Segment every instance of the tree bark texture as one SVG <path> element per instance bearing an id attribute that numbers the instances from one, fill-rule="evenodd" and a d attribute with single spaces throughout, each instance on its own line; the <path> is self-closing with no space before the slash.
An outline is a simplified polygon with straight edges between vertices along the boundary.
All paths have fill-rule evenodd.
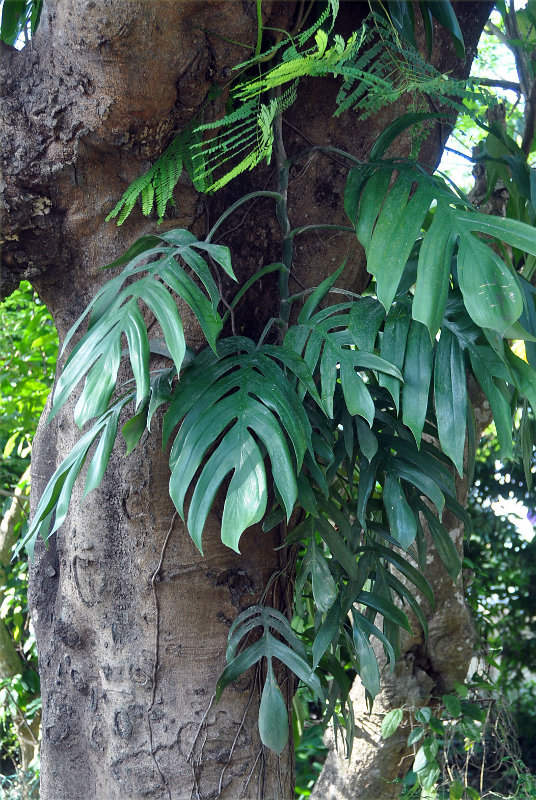
<path id="1" fill-rule="evenodd" d="M 292 798 L 292 757 L 289 749 L 278 759 L 261 747 L 257 730 L 258 682 L 252 673 L 226 691 L 217 706 L 211 696 L 222 668 L 228 627 L 239 612 L 259 599 L 271 575 L 282 567 L 277 538 L 253 529 L 244 536 L 241 557 L 219 544 L 219 504 L 214 508 L 205 533 L 203 559 L 197 551 L 169 501 L 167 454 L 161 451 L 157 423 L 154 432 L 125 460 L 119 443 L 102 485 L 81 504 L 81 485 L 75 489 L 70 516 L 47 548 L 38 544 L 31 576 L 30 600 L 38 644 L 43 695 L 42 800 L 135 800 L 143 798 Z M 21 53 L 2 46 L 0 143 L 2 147 L 2 292 L 9 293 L 21 279 L 30 279 L 53 314 L 61 339 L 106 277 L 98 269 L 155 226 L 136 209 L 120 229 L 103 219 L 132 180 L 147 169 L 175 134 L 198 113 L 214 84 L 224 90 L 204 111 L 205 122 L 223 115 L 229 70 L 251 55 L 257 36 L 256 2 L 170 2 L 166 0 L 48 0 L 37 35 Z M 288 155 L 313 144 L 334 144 L 364 158 L 381 129 L 405 109 L 403 103 L 361 126 L 351 112 L 338 121 L 332 118 L 335 83 L 305 81 L 283 129 Z M 316 153 L 290 176 L 289 207 L 293 226 L 320 221 L 343 222 L 342 195 L 347 169 L 340 161 Z M 243 281 L 263 263 L 279 260 L 281 235 L 272 209 L 262 200 L 246 217 L 242 211 L 231 217 L 222 241 L 232 247 L 236 275 Z M 303 236 L 295 252 L 297 285 L 314 286 L 347 257 L 346 282 L 359 292 L 369 280 L 354 235 Z M 276 175 L 270 166 L 238 179 L 209 203 L 183 178 L 176 192 L 176 208 L 161 228 L 185 227 L 201 238 L 221 210 L 251 188 L 275 188 Z M 53 472 L 78 438 L 70 404 L 47 428 L 42 421 L 34 445 L 32 468 L 33 506 Z M 238 332 L 255 337 L 271 315 L 276 285 L 265 280 L 237 317 Z M 457 60 L 447 32 L 436 31 L 434 62 L 442 72 L 464 73 L 468 67 Z M 465 3 L 460 10 L 471 49 L 487 14 L 487 3 Z M 263 19 L 273 28 L 291 29 L 295 4 L 262 2 Z M 349 31 L 369 12 L 366 3 L 342 3 L 341 20 Z M 189 345 L 196 350 L 203 345 L 202 335 L 187 309 L 180 308 Z M 439 125 L 428 140 L 426 158 L 435 165 L 445 139 Z M 409 140 L 401 136 L 391 154 L 406 154 Z"/>

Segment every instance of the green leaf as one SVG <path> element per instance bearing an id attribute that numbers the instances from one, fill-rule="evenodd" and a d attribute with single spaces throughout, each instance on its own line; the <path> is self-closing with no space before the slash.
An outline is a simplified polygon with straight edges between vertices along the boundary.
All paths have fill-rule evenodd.
<path id="1" fill-rule="evenodd" d="M 536 231 L 534 227 L 519 221 L 485 214 L 465 211 L 458 213 L 457 218 L 467 230 L 475 231 L 492 236 L 526 253 L 536 255 Z"/>
<path id="2" fill-rule="evenodd" d="M 27 0 L 5 0 L 1 8 L 0 39 L 4 42 L 13 46 L 23 31 L 26 18 L 26 9 L 28 4 Z"/>
<path id="3" fill-rule="evenodd" d="M 395 303 L 387 315 L 381 345 L 381 356 L 402 371 L 405 357 L 407 337 L 411 320 L 411 308 L 408 302 L 400 300 Z M 399 410 L 399 402 L 401 382 L 381 373 L 379 379 L 380 386 L 387 388 L 393 398 L 397 411 Z"/>
<path id="4" fill-rule="evenodd" d="M 315 637 L 312 650 L 313 654 L 313 669 L 316 669 L 325 652 L 335 637 L 339 635 L 341 612 L 341 605 L 338 598 L 332 605 L 327 614 Z"/>
<path id="5" fill-rule="evenodd" d="M 179 372 L 184 359 L 185 343 L 181 320 L 175 302 L 167 288 L 159 281 L 159 277 L 188 304 L 196 316 L 210 346 L 214 349 L 223 324 L 216 310 L 220 298 L 217 286 L 206 262 L 197 250 L 208 252 L 232 276 L 228 248 L 199 242 L 189 231 L 171 230 L 159 237 L 143 237 L 109 267 L 126 265 L 121 274 L 109 281 L 99 292 L 68 333 L 64 347 L 91 311 L 88 331 L 73 350 L 58 381 L 50 418 L 54 416 L 85 374 L 92 369 L 76 410 L 76 420 L 79 425 L 104 412 L 117 380 L 121 335 L 125 333 L 129 347 L 129 355 L 137 386 L 137 407 L 146 398 L 149 386 L 148 369 L 149 348 L 145 324 L 137 303 L 141 299 L 154 314 L 162 330 L 166 347 Z M 190 267 L 206 289 L 208 297 L 185 271 L 178 259 Z M 120 290 L 128 279 L 128 285 Z M 140 278 L 141 272 L 148 273 Z"/>
<path id="6" fill-rule="evenodd" d="M 134 397 L 130 394 L 118 401 L 80 438 L 71 451 L 51 477 L 39 501 L 28 531 L 17 545 L 15 555 L 25 547 L 32 552 L 36 537 L 41 534 L 45 541 L 62 525 L 66 517 L 74 484 L 85 462 L 90 448 L 98 437 L 102 437 L 96 449 L 88 475 L 89 488 L 86 493 L 98 485 L 106 468 L 116 434 L 118 417 L 124 405 Z"/>
<path id="7" fill-rule="evenodd" d="M 387 471 L 385 477 L 385 481 L 383 489 L 383 501 L 387 514 L 390 529 L 395 539 L 399 542 L 401 547 L 405 550 L 412 544 L 415 538 L 417 530 L 417 525 L 415 516 L 408 503 L 398 478 L 392 471 Z"/>
<path id="8" fill-rule="evenodd" d="M 426 578 L 416 569 L 401 555 L 395 551 L 379 544 L 375 542 L 373 552 L 379 556 L 386 559 L 390 563 L 399 571 L 421 591 L 434 608 L 435 603 L 432 589 Z"/>
<path id="9" fill-rule="evenodd" d="M 384 308 L 374 297 L 364 297 L 355 301 L 350 310 L 348 325 L 348 329 L 353 340 L 358 349 L 364 351 L 373 352 L 378 332 L 385 316 Z"/>
<path id="10" fill-rule="evenodd" d="M 392 305 L 402 274 L 435 194 L 433 186 L 428 182 L 419 182 L 410 198 L 410 193 L 416 176 L 413 170 L 402 170 L 386 195 L 368 248 L 364 244 L 367 255 L 367 269 L 376 279 L 377 295 L 387 312 Z"/>
<path id="11" fill-rule="evenodd" d="M 335 284 L 340 276 L 345 266 L 344 262 L 334 273 L 327 278 L 313 291 L 304 304 L 298 316 L 298 325 L 308 321 L 319 304 L 324 298 Z"/>
<path id="12" fill-rule="evenodd" d="M 115 443 L 117 432 L 119 417 L 122 407 L 120 404 L 113 409 L 108 416 L 98 444 L 93 456 L 86 475 L 86 480 L 82 499 L 100 484 L 106 470 Z"/>
<path id="13" fill-rule="evenodd" d="M 311 540 L 312 557 L 311 562 L 311 574 L 313 595 L 317 609 L 322 613 L 328 611 L 331 607 L 338 595 L 337 588 L 330 571 L 327 561 L 317 548 L 313 537 Z"/>
<path id="14" fill-rule="evenodd" d="M 371 427 L 375 413 L 374 404 L 369 389 L 357 371 L 370 370 L 389 375 L 401 382 L 402 377 L 398 368 L 385 359 L 371 353 L 356 350 L 354 341 L 348 329 L 349 319 L 346 310 L 350 304 L 344 303 L 324 309 L 292 329 L 292 333 L 285 338 L 286 347 L 294 347 L 303 358 L 311 373 L 315 371 L 319 362 L 320 372 L 322 405 L 328 414 L 332 418 L 335 389 L 339 378 L 341 384 L 346 405 L 350 414 L 363 416 Z"/>
<path id="15" fill-rule="evenodd" d="M 502 336 L 511 325 L 518 320 L 523 310 L 522 294 L 516 277 L 507 266 L 489 246 L 472 235 L 461 236 L 458 252 L 458 277 L 466 308 L 474 322 L 481 327 L 494 329 Z"/>
<path id="16" fill-rule="evenodd" d="M 150 430 L 150 425 L 154 414 L 160 406 L 171 401 L 173 395 L 172 388 L 172 382 L 175 371 L 173 368 L 168 370 L 163 370 L 155 379 L 151 381 L 151 391 L 148 411 L 147 416 L 147 429 Z"/>
<path id="17" fill-rule="evenodd" d="M 432 714 L 430 707 L 420 707 L 415 713 L 415 719 L 419 722 L 425 724 L 429 724 Z"/>
<path id="18" fill-rule="evenodd" d="M 389 460 L 389 470 L 396 474 L 396 476 L 414 485 L 421 493 L 426 495 L 435 505 L 440 515 L 442 513 L 445 503 L 445 498 L 435 479 L 431 477 L 420 469 L 412 466 L 395 457 L 391 456 Z"/>
<path id="19" fill-rule="evenodd" d="M 397 730 L 403 718 L 404 712 L 402 708 L 396 708 L 388 712 L 383 718 L 381 726 L 381 733 L 382 739 L 386 739 L 393 735 Z"/>
<path id="20" fill-rule="evenodd" d="M 462 783 L 457 779 L 450 785 L 449 792 L 449 800 L 463 800 L 464 788 Z"/>
<path id="21" fill-rule="evenodd" d="M 459 698 L 455 695 L 443 695 L 442 699 L 445 706 L 451 717 L 456 718 L 460 716 L 461 712 L 461 702 Z"/>
<path id="22" fill-rule="evenodd" d="M 128 456 L 137 445 L 146 429 L 147 429 L 147 421 L 148 403 L 146 402 L 142 407 L 139 413 L 134 416 L 123 426 L 122 431 L 123 437 L 127 446 L 126 456 Z"/>
<path id="23" fill-rule="evenodd" d="M 433 359 L 433 350 L 428 332 L 422 323 L 414 321 L 410 325 L 403 371 L 404 383 L 402 390 L 402 401 L 403 421 L 411 430 L 419 447 L 427 411 Z"/>
<path id="24" fill-rule="evenodd" d="M 398 608 L 390 601 L 380 595 L 376 592 L 361 591 L 355 601 L 361 603 L 381 614 L 385 618 L 390 620 L 398 626 L 403 628 L 411 633 L 411 627 L 408 619 L 405 613 Z"/>
<path id="25" fill-rule="evenodd" d="M 286 703 L 275 680 L 271 664 L 269 664 L 260 704 L 258 721 L 260 737 L 263 744 L 280 755 L 287 743 L 289 731 L 289 721 Z"/>
<path id="26" fill-rule="evenodd" d="M 355 417 L 354 421 L 359 441 L 359 448 L 369 463 L 378 451 L 378 441 L 375 435 L 367 425 L 366 426 L 359 417 Z"/>
<path id="27" fill-rule="evenodd" d="M 371 171 L 366 165 L 365 166 L 353 167 L 349 172 L 344 192 L 344 207 L 346 214 L 355 227 L 357 218 L 360 199 L 361 190 Z"/>
<path id="28" fill-rule="evenodd" d="M 140 407 L 141 403 L 148 397 L 150 384 L 148 363 L 149 359 L 149 343 L 145 323 L 137 305 L 132 304 L 126 316 L 123 320 L 123 327 L 127 339 L 129 356 L 136 385 L 136 410 Z"/>
<path id="29" fill-rule="evenodd" d="M 217 701 L 225 688 L 232 682 L 238 678 L 265 655 L 267 634 L 265 633 L 260 639 L 245 649 L 228 664 L 219 678 L 216 685 L 216 699 Z"/>
<path id="30" fill-rule="evenodd" d="M 270 461 L 273 479 L 289 517 L 297 497 L 296 474 L 301 465 L 310 440 L 309 422 L 291 384 L 283 372 L 267 354 L 257 351 L 252 341 L 243 338 L 223 344 L 223 357 L 216 362 L 210 376 L 193 368 L 191 381 L 186 388 L 188 403 L 172 402 L 166 418 L 173 412 L 176 416 L 164 426 L 170 428 L 179 421 L 179 415 L 188 410 L 172 448 L 170 459 L 171 470 L 170 495 L 182 516 L 185 495 L 204 459 L 227 428 L 231 426 L 210 456 L 197 480 L 188 515 L 188 529 L 197 545 L 201 550 L 201 537 L 207 516 L 217 491 L 227 474 L 234 472 L 226 493 L 221 528 L 222 541 L 237 551 L 240 537 L 245 528 L 259 521 L 266 509 L 267 488 L 264 458 L 252 434 L 262 442 Z M 295 463 L 287 444 L 287 436 L 294 447 Z"/>
<path id="31" fill-rule="evenodd" d="M 357 582 L 359 581 L 359 574 L 357 561 L 356 557 L 347 546 L 340 535 L 330 524 L 325 518 L 321 517 L 314 520 L 314 524 L 333 555 L 343 568 L 351 580 Z"/>
<path id="32" fill-rule="evenodd" d="M 474 787 L 467 786 L 466 785 L 465 790 L 468 800 L 481 800 L 481 796 L 478 791 L 473 788 Z M 476 740 L 478 740 L 478 736 Z"/>
<path id="33" fill-rule="evenodd" d="M 380 640 L 389 659 L 391 671 L 393 674 L 396 662 L 396 656 L 392 644 L 381 630 L 371 622 L 352 605 L 351 610 L 352 616 L 354 620 L 354 624 L 358 624 L 361 629 L 365 634 L 374 636 Z"/>
<path id="34" fill-rule="evenodd" d="M 456 236 L 452 228 L 452 218 L 446 203 L 441 201 L 436 209 L 432 223 L 423 239 L 419 253 L 415 293 L 412 308 L 413 319 L 424 324 L 428 329 L 431 339 L 434 338 L 441 325 L 447 300 L 452 256 L 456 242 Z"/>
<path id="35" fill-rule="evenodd" d="M 418 726 L 413 729 L 408 737 L 407 741 L 407 745 L 410 746 L 414 744 L 421 739 L 424 735 L 424 728 Z"/>
<path id="36" fill-rule="evenodd" d="M 459 58 L 465 58 L 465 46 L 463 36 L 457 17 L 451 4 L 450 0 L 432 0 L 432 2 L 427 2 L 427 6 L 433 16 L 443 25 L 447 28 L 452 35 L 454 41 L 456 53 Z"/>
<path id="37" fill-rule="evenodd" d="M 431 790 L 434 786 L 440 774 L 440 770 L 437 759 L 431 760 L 418 771 L 414 769 L 417 773 L 420 785 L 422 786 L 425 791 Z"/>
<path id="38" fill-rule="evenodd" d="M 390 573 L 387 573 L 386 578 L 388 585 L 392 587 L 402 601 L 407 601 L 414 613 L 423 631 L 425 638 L 428 636 L 428 624 L 425 616 L 416 598 L 400 580 Z"/>
<path id="39" fill-rule="evenodd" d="M 451 458 L 461 476 L 463 472 L 463 462 L 466 434 L 467 381 L 466 380 L 464 354 L 453 334 L 447 329 L 443 329 L 436 349 L 434 365 L 434 398 L 439 438 L 443 452 Z"/>
<path id="40" fill-rule="evenodd" d="M 493 379 L 494 364 L 490 348 L 475 348 L 470 349 L 470 360 L 473 371 L 491 407 L 500 447 L 500 456 L 503 461 L 512 458 L 513 454 L 512 437 L 512 420 L 510 404 Z"/>
<path id="41" fill-rule="evenodd" d="M 359 662 L 359 676 L 365 689 L 374 697 L 380 692 L 380 674 L 375 654 L 367 636 L 364 634 L 356 620 L 354 620 L 353 631 L 353 639 L 354 645 Z"/>
<path id="42" fill-rule="evenodd" d="M 363 178 L 366 182 L 361 195 L 356 225 L 356 233 L 367 254 L 371 243 L 375 223 L 384 201 L 391 179 L 391 169 L 377 168 L 369 178 L 370 168 L 364 168 L 353 168 L 352 173 L 357 176 L 358 170 L 362 170 Z"/>

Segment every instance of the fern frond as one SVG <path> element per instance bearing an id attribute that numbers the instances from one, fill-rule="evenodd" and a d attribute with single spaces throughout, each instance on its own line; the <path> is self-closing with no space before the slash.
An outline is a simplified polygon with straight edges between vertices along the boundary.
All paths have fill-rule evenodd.
<path id="1" fill-rule="evenodd" d="M 189 151 L 197 137 L 197 132 L 186 128 L 173 140 L 169 146 L 146 173 L 133 181 L 115 207 L 106 218 L 106 222 L 118 216 L 117 225 L 121 225 L 129 215 L 141 196 L 143 216 L 150 216 L 156 201 L 156 208 L 158 216 L 158 224 L 162 222 L 168 203 L 172 201 L 173 191 L 185 166 L 193 180 L 193 172 Z M 203 187 L 200 183 L 195 186 L 202 191 Z"/>
<path id="2" fill-rule="evenodd" d="M 253 100 L 240 109 L 241 112 L 246 106 L 251 118 L 244 120 L 244 114 L 234 112 L 218 122 L 223 131 L 216 140 L 212 139 L 199 145 L 193 161 L 197 163 L 195 174 L 198 180 L 207 182 L 213 170 L 231 162 L 234 165 L 219 178 L 207 185 L 206 192 L 215 192 L 244 171 L 254 169 L 265 157 L 269 162 L 274 144 L 273 123 L 274 119 L 285 111 L 296 100 L 296 81 L 281 97 L 273 98 L 265 105 Z M 200 127 L 198 131 L 211 129 L 216 126 L 212 123 Z"/>
<path id="3" fill-rule="evenodd" d="M 374 12 L 346 40 L 337 34 L 330 39 L 337 13 L 339 0 L 330 0 L 325 10 L 315 23 L 291 42 L 280 42 L 269 53 L 281 48 L 281 61 L 260 77 L 238 84 L 231 97 L 239 106 L 223 118 L 182 132 L 145 175 L 133 182 L 107 219 L 119 216 L 118 225 L 125 220 L 141 195 L 143 214 L 149 215 L 155 203 L 160 223 L 184 167 L 200 192 L 214 192 L 243 172 L 255 168 L 263 159 L 270 160 L 274 141 L 272 126 L 274 119 L 285 111 L 295 100 L 299 79 L 306 76 L 321 77 L 332 75 L 343 79 L 336 101 L 335 117 L 350 109 L 358 112 L 362 121 L 405 95 L 409 95 L 412 109 L 416 111 L 429 109 L 429 96 L 438 98 L 443 105 L 468 114 L 463 101 L 488 99 L 488 93 L 439 73 L 415 48 L 405 44 L 392 26 Z M 426 126 L 413 131 L 412 153 L 416 153 L 426 135 Z M 242 69 L 257 62 L 261 55 L 239 65 Z M 289 85 L 280 97 L 273 98 L 274 90 Z M 268 92 L 270 100 L 263 99 Z M 201 140 L 208 132 L 209 138 Z"/>

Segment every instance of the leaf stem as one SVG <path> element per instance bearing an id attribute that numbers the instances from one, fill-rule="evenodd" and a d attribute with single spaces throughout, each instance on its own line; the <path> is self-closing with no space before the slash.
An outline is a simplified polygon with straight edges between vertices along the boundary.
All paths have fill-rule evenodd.
<path id="1" fill-rule="evenodd" d="M 222 323 L 225 324 L 230 314 L 244 295 L 254 283 L 265 275 L 278 270 L 286 269 L 285 265 L 281 262 L 277 262 L 272 264 L 267 265 L 256 272 L 239 290 L 229 305 L 228 309 L 222 318 Z"/>
<path id="2" fill-rule="evenodd" d="M 261 50 L 263 30 L 262 11 L 262 0 L 256 0 L 257 22 L 258 29 L 257 32 L 257 40 L 254 53 L 255 58 L 259 56 Z"/>
<path id="3" fill-rule="evenodd" d="M 271 317 L 266 324 L 262 332 L 256 347 L 260 348 L 264 342 L 264 341 L 270 330 L 274 324 L 280 322 L 280 319 L 276 317 Z"/>
<path id="4" fill-rule="evenodd" d="M 287 159 L 287 166 L 289 167 L 306 156 L 316 152 L 331 153 L 342 157 L 354 164 L 359 166 L 363 166 L 365 162 L 362 161 L 348 152 L 335 147 L 329 146 L 313 145 L 313 146 L 302 151 L 297 155 Z"/>
<path id="5" fill-rule="evenodd" d="M 272 198 L 277 201 L 281 201 L 281 196 L 279 192 L 267 191 L 263 191 L 259 190 L 248 194 L 242 197 L 230 206 L 219 218 L 212 227 L 205 240 L 206 243 L 210 243 L 215 233 L 221 226 L 226 219 L 238 208 L 246 202 L 255 198 L 262 197 Z"/>
<path id="6" fill-rule="evenodd" d="M 288 237 L 292 238 L 303 233 L 315 230 L 331 230 L 354 233 L 354 228 L 347 226 L 328 224 L 313 224 L 293 229 L 289 232 Z"/>

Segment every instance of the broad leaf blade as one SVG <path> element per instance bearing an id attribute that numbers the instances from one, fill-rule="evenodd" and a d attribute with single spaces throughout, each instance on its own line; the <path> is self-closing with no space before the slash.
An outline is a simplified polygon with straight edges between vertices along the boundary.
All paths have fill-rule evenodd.
<path id="1" fill-rule="evenodd" d="M 267 675 L 261 698 L 258 721 L 260 737 L 263 744 L 268 747 L 280 756 L 287 742 L 289 733 L 289 718 L 286 703 L 275 680 L 271 663 L 268 667 Z"/>
<path id="2" fill-rule="evenodd" d="M 467 382 L 466 378 L 464 354 L 453 334 L 446 327 L 442 332 L 436 351 L 434 365 L 434 397 L 439 438 L 444 453 L 450 457 L 461 476 L 463 472 L 463 461 L 466 433 Z"/>
<path id="3" fill-rule="evenodd" d="M 428 407 L 429 390 L 432 370 L 433 352 L 428 331 L 422 323 L 413 320 L 410 327 L 404 364 L 404 384 L 402 390 L 402 399 L 403 421 L 411 430 L 419 447 Z"/>

